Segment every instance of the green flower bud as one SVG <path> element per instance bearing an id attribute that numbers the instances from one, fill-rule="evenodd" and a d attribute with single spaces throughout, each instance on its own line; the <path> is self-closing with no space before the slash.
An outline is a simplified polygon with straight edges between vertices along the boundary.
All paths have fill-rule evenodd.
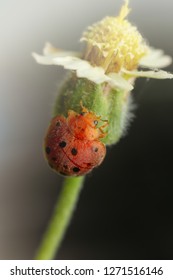
<path id="1" fill-rule="evenodd" d="M 130 99 L 129 95 L 127 91 L 120 90 L 111 88 L 109 85 L 104 84 L 100 85 L 83 78 L 79 78 L 75 75 L 72 75 L 64 84 L 61 88 L 58 94 L 55 104 L 53 115 L 55 116 L 61 114 L 67 116 L 69 110 L 73 110 L 79 113 L 81 112 L 81 103 L 90 111 L 94 112 L 96 115 L 101 117 L 101 120 L 108 122 L 108 125 L 104 128 L 104 132 L 106 132 L 106 136 L 100 140 L 106 144 L 113 144 L 117 142 L 120 138 L 126 126 L 127 122 L 127 118 L 130 104 L 129 99 Z"/>

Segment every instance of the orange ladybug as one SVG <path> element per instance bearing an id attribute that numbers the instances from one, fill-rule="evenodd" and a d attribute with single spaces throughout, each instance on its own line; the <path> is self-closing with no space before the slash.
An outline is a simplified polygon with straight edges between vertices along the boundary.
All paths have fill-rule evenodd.
<path id="1" fill-rule="evenodd" d="M 100 165 L 104 158 L 106 154 L 106 148 L 104 144 L 99 139 L 105 137 L 106 133 L 104 133 L 102 129 L 107 125 L 107 121 L 101 121 L 106 123 L 101 126 L 98 126 L 99 122 L 101 119 L 92 112 L 88 111 L 83 105 L 81 114 L 69 109 L 67 118 L 61 115 L 53 118 L 51 122 L 45 137 L 44 144 L 45 150 L 45 154 L 49 164 L 54 170 L 65 176 L 79 176 L 84 175 L 89 172 L 94 168 Z"/>

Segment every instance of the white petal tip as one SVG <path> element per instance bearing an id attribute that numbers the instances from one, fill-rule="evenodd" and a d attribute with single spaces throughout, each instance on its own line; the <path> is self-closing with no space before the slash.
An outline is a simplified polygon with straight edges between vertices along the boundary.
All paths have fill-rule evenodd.
<path id="1" fill-rule="evenodd" d="M 46 42 L 44 47 L 43 50 L 43 54 L 46 55 L 50 55 L 54 54 L 58 52 L 58 49 L 54 47 L 53 46 L 50 42 Z"/>
<path id="2" fill-rule="evenodd" d="M 167 72 L 162 70 L 144 71 L 130 71 L 123 69 L 123 73 L 127 74 L 132 77 L 142 77 L 146 78 L 163 79 L 171 79 L 173 78 L 173 74 Z"/>
<path id="3" fill-rule="evenodd" d="M 35 59 L 37 63 L 45 65 L 52 65 L 53 63 L 51 58 L 45 56 L 39 55 L 38 54 L 33 52 L 32 55 L 34 59 Z"/>
<path id="4" fill-rule="evenodd" d="M 169 73 L 164 71 L 163 78 L 164 79 L 173 79 L 173 74 Z"/>
<path id="5" fill-rule="evenodd" d="M 159 49 L 150 48 L 150 49 L 149 53 L 140 60 L 140 66 L 150 68 L 163 68 L 169 66 L 172 62 L 172 58 L 170 56 L 166 55 L 165 55 L 163 51 Z"/>
<path id="6" fill-rule="evenodd" d="M 36 60 L 37 63 L 37 54 L 34 52 L 31 53 L 32 57 Z"/>

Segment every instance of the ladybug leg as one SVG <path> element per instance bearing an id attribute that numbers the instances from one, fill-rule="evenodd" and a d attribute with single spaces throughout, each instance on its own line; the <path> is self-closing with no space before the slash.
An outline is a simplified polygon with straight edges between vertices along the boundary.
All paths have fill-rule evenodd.
<path id="1" fill-rule="evenodd" d="M 100 134 L 99 132 L 99 138 L 104 138 L 107 134 L 108 133 L 104 132 L 100 127 L 99 130 Z"/>
<path id="2" fill-rule="evenodd" d="M 101 129 L 107 127 L 109 124 L 108 120 L 100 120 L 105 123 L 100 127 Z"/>
<path id="3" fill-rule="evenodd" d="M 109 122 L 108 124 L 108 120 L 101 120 L 105 123 L 103 125 L 99 127 L 99 133 L 100 131 L 99 138 L 104 138 L 107 134 L 107 132 L 104 132 L 103 129 L 108 126 Z"/>

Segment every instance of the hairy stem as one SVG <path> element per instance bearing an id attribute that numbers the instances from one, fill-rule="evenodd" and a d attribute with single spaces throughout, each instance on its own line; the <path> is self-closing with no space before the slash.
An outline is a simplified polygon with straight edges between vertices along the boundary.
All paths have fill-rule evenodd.
<path id="1" fill-rule="evenodd" d="M 61 193 L 55 206 L 54 212 L 51 219 L 47 229 L 43 237 L 43 239 L 35 257 L 36 260 L 49 260 L 54 258 L 57 251 L 60 245 L 64 235 L 67 227 L 69 223 L 75 207 L 79 196 L 80 191 L 83 185 L 84 180 L 84 176 L 79 176 L 81 177 L 73 177 L 65 178 L 63 187 Z"/>

